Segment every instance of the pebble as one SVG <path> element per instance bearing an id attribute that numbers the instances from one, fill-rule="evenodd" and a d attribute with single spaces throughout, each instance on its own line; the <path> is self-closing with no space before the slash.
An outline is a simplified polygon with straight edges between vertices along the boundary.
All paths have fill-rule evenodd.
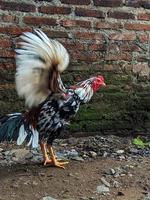
<path id="1" fill-rule="evenodd" d="M 105 171 L 106 176 L 107 175 L 115 175 L 116 173 L 115 169 L 111 168 Z"/>
<path id="2" fill-rule="evenodd" d="M 124 150 L 117 150 L 116 153 L 119 154 L 123 154 L 124 152 Z"/>
<path id="3" fill-rule="evenodd" d="M 145 196 L 144 200 L 150 200 L 150 196 L 146 197 Z"/>
<path id="4" fill-rule="evenodd" d="M 110 187 L 110 183 L 108 181 L 107 182 L 103 176 L 101 179 L 101 181 L 105 186 Z"/>
<path id="5" fill-rule="evenodd" d="M 71 159 L 76 160 L 82 162 L 85 160 L 89 160 L 89 161 L 99 156 L 107 157 L 116 158 L 120 160 L 125 160 L 129 161 L 133 159 L 138 159 L 139 155 L 142 156 L 149 156 L 150 158 L 150 153 L 149 149 L 137 149 L 131 142 L 131 138 L 125 140 L 129 141 L 130 140 L 128 147 L 126 150 L 122 149 L 121 145 L 124 141 L 124 139 L 116 136 L 111 135 L 107 136 L 103 136 L 103 137 L 98 135 L 98 136 L 83 138 L 82 139 L 78 138 L 71 138 L 62 140 L 62 139 L 55 140 L 55 147 L 62 147 L 60 152 L 56 150 L 58 159 Z M 31 150 L 25 149 L 15 149 L 4 151 L 3 146 L 0 149 L 0 165 L 4 165 L 4 162 L 1 161 L 5 160 L 7 164 L 18 163 L 34 162 L 41 162 L 42 160 L 42 156 L 40 148 L 35 149 Z M 115 169 L 111 169 L 105 174 L 110 175 L 114 175 L 112 176 L 117 177 L 121 175 L 122 174 Z M 117 144 L 116 141 L 121 141 Z M 66 150 L 61 150 L 64 149 Z"/>
<path id="6" fill-rule="evenodd" d="M 106 193 L 110 191 L 109 187 L 107 187 L 103 184 L 98 186 L 97 187 L 97 192 L 101 194 Z"/>
<path id="7" fill-rule="evenodd" d="M 37 186 L 39 184 L 35 181 L 34 181 L 31 183 L 35 186 Z"/>
<path id="8" fill-rule="evenodd" d="M 77 156 L 78 157 L 73 157 L 72 160 L 80 161 L 83 162 L 85 160 L 81 157 Z"/>
<path id="9" fill-rule="evenodd" d="M 105 151 L 103 154 L 103 156 L 104 158 L 108 156 L 108 153 Z"/>
<path id="10" fill-rule="evenodd" d="M 113 186 L 114 188 L 118 188 L 119 186 L 120 185 L 118 181 L 113 181 Z"/>
<path id="11" fill-rule="evenodd" d="M 89 154 L 92 158 L 95 158 L 97 155 L 97 153 L 93 151 L 90 151 Z"/>
<path id="12" fill-rule="evenodd" d="M 123 155 L 122 155 L 120 156 L 119 157 L 120 160 L 125 160 L 127 158 Z"/>

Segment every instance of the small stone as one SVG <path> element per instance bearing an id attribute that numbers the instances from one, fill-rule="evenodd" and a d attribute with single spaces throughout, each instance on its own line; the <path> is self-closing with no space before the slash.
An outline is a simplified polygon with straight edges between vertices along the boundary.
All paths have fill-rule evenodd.
<path id="1" fill-rule="evenodd" d="M 65 147 L 69 144 L 66 143 L 62 143 L 61 145 L 60 143 L 60 146 Z"/>
<path id="2" fill-rule="evenodd" d="M 121 177 L 125 176 L 127 174 L 120 174 Z"/>
<path id="3" fill-rule="evenodd" d="M 3 153 L 5 156 L 9 156 L 10 155 L 10 151 L 6 151 Z"/>
<path id="4" fill-rule="evenodd" d="M 116 153 L 119 154 L 123 154 L 124 152 L 124 150 L 117 150 Z"/>
<path id="5" fill-rule="evenodd" d="M 134 148 L 132 148 L 129 150 L 131 152 L 129 153 L 138 154 L 139 150 Z"/>
<path id="6" fill-rule="evenodd" d="M 103 178 L 102 176 L 101 181 L 105 186 L 110 187 L 110 183 L 106 181 L 104 177 Z"/>
<path id="7" fill-rule="evenodd" d="M 122 156 L 119 156 L 120 161 L 121 160 L 125 160 L 126 159 L 124 155 L 120 155 Z"/>
<path id="8" fill-rule="evenodd" d="M 145 196 L 144 200 L 150 200 L 150 196 L 146 197 Z"/>
<path id="9" fill-rule="evenodd" d="M 108 153 L 105 151 L 103 154 L 103 156 L 104 158 L 108 156 Z"/>
<path id="10" fill-rule="evenodd" d="M 0 148 L 0 152 L 4 151 L 2 150 L 4 149 Z"/>
<path id="11" fill-rule="evenodd" d="M 30 185 L 30 180 L 28 180 L 23 183 L 25 185 Z"/>
<path id="12" fill-rule="evenodd" d="M 118 188 L 119 186 L 119 182 L 118 181 L 114 181 L 113 184 L 113 185 L 114 188 Z"/>
<path id="13" fill-rule="evenodd" d="M 0 160 L 4 159 L 3 158 L 3 156 L 0 152 Z"/>
<path id="14" fill-rule="evenodd" d="M 97 153 L 93 151 L 90 151 L 89 153 L 92 158 L 95 158 L 97 155 Z"/>
<path id="15" fill-rule="evenodd" d="M 85 159 L 89 158 L 88 155 L 84 154 L 83 153 L 82 158 Z"/>
<path id="16" fill-rule="evenodd" d="M 73 157 L 72 160 L 80 161 L 83 162 L 85 160 L 81 157 L 77 156 L 78 157 Z"/>
<path id="17" fill-rule="evenodd" d="M 18 158 L 19 161 L 21 158 L 21 160 L 25 158 L 25 157 L 29 152 L 29 150 L 23 149 L 16 149 L 9 151 L 9 154 L 7 155 L 12 155 L 10 156 Z"/>
<path id="18" fill-rule="evenodd" d="M 133 174 L 129 173 L 128 174 L 129 177 L 133 177 Z"/>
<path id="19" fill-rule="evenodd" d="M 114 177 L 115 178 L 119 177 L 119 174 L 115 174 Z"/>
<path id="20" fill-rule="evenodd" d="M 19 158 L 15 157 L 12 157 L 12 161 L 17 162 L 19 161 Z"/>
<path id="21" fill-rule="evenodd" d="M 110 191 L 109 187 L 107 187 L 103 184 L 99 186 L 97 186 L 97 192 L 101 194 L 106 193 Z"/>
<path id="22" fill-rule="evenodd" d="M 116 173 L 114 169 L 107 169 L 106 171 L 105 169 L 105 174 L 108 175 L 114 175 Z"/>
<path id="23" fill-rule="evenodd" d="M 35 181 L 34 181 L 31 183 L 35 186 L 37 186 L 39 184 Z"/>

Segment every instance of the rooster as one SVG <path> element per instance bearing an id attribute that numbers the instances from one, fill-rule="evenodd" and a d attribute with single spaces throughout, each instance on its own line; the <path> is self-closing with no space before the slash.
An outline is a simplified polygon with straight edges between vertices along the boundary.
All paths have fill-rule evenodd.
<path id="1" fill-rule="evenodd" d="M 100 87 L 105 85 L 103 76 L 99 75 L 88 79 L 68 88 L 65 87 L 61 79 L 60 75 L 67 67 L 69 63 L 69 55 L 63 45 L 57 41 L 49 39 L 41 30 L 37 29 L 33 33 L 29 32 L 25 32 L 21 37 L 21 41 L 17 50 L 16 48 L 16 89 L 20 97 L 24 98 L 27 109 L 26 112 L 9 114 L 1 117 L 0 120 L 0 142 L 7 141 L 16 141 L 19 146 L 25 142 L 28 146 L 36 148 L 40 145 L 44 160 L 44 165 L 50 164 L 52 166 L 63 168 L 68 163 L 57 159 L 54 153 L 52 146 L 53 141 L 60 135 L 64 128 L 69 122 L 71 117 L 75 115 L 79 109 L 80 105 L 89 102 L 94 92 L 98 91 Z"/>

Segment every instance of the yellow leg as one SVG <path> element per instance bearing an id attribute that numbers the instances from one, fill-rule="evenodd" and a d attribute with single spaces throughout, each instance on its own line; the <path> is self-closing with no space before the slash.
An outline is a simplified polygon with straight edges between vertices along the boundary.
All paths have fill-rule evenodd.
<path id="1" fill-rule="evenodd" d="M 40 143 L 41 150 L 43 155 L 44 161 L 44 165 L 48 164 L 46 163 L 50 163 L 53 161 L 49 159 L 47 152 L 46 144 L 44 143 Z"/>
<path id="2" fill-rule="evenodd" d="M 64 162 L 56 159 L 53 149 L 51 145 L 47 145 L 47 147 L 49 151 L 49 153 L 51 157 L 51 164 L 52 166 L 61 168 L 65 169 L 64 165 L 70 163 L 68 162 Z"/>

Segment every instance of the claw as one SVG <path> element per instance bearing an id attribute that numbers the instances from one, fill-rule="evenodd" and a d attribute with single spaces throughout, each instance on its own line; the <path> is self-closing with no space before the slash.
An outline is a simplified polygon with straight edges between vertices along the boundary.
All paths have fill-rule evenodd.
<path id="1" fill-rule="evenodd" d="M 50 164 L 50 166 L 61 168 L 65 169 L 65 166 L 63 166 L 67 164 L 70 162 L 65 162 L 57 160 L 53 160 L 55 161 L 48 159 L 47 158 L 44 162 L 44 166 L 47 166 L 45 165 Z"/>
<path id="2" fill-rule="evenodd" d="M 51 164 L 52 162 L 53 161 L 49 159 L 45 159 L 44 162 L 44 166 L 48 165 L 46 164 Z"/>
<path id="3" fill-rule="evenodd" d="M 56 167 L 60 168 L 65 169 L 65 166 L 63 166 L 69 163 L 69 162 L 61 160 L 57 160 L 56 156 L 55 155 L 51 146 L 49 145 L 45 146 L 47 145 L 44 143 L 42 143 L 40 144 L 44 159 L 43 164 L 44 162 L 44 166 L 47 166 L 45 165 L 50 164 L 50 166 Z M 48 149 L 50 156 L 50 160 L 48 155 L 47 153 L 47 149 Z"/>
<path id="4" fill-rule="evenodd" d="M 67 164 L 70 163 L 66 161 L 66 162 L 56 160 L 54 164 L 55 167 L 57 167 L 65 169 L 65 166 L 63 166 Z"/>

